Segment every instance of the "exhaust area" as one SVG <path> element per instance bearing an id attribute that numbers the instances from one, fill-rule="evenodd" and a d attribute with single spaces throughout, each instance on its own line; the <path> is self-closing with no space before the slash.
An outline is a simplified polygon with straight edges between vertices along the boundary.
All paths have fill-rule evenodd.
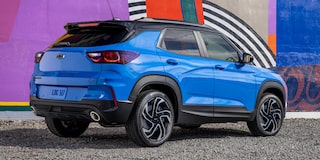
<path id="1" fill-rule="evenodd" d="M 91 111 L 89 114 L 90 118 L 94 121 L 97 122 L 101 120 L 101 119 L 98 113 L 94 111 Z"/>
<path id="2" fill-rule="evenodd" d="M 31 110 L 34 114 L 36 114 L 36 110 L 34 106 L 30 106 Z"/>

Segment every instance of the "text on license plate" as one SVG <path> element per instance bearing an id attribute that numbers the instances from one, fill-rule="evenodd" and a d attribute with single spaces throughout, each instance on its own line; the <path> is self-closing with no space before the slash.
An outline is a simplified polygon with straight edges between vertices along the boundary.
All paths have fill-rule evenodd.
<path id="1" fill-rule="evenodd" d="M 60 99 L 64 99 L 67 93 L 67 88 L 61 87 L 52 87 L 49 94 L 50 94 L 50 98 Z"/>

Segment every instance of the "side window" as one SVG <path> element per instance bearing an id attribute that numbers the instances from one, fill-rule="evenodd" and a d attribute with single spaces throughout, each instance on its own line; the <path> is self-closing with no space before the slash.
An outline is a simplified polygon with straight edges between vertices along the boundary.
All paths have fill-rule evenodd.
<path id="1" fill-rule="evenodd" d="M 201 32 L 205 45 L 206 45 L 209 58 L 215 59 L 217 60 L 221 60 L 234 62 L 238 62 L 239 60 L 239 56 L 236 50 L 224 39 L 220 36 L 213 33 L 207 32 Z"/>
<path id="2" fill-rule="evenodd" d="M 165 49 L 172 52 L 184 55 L 193 56 L 200 56 L 200 53 L 198 45 L 194 34 L 193 31 L 189 30 L 181 30 L 171 29 L 167 29 L 164 36 L 161 44 L 161 48 Z"/>

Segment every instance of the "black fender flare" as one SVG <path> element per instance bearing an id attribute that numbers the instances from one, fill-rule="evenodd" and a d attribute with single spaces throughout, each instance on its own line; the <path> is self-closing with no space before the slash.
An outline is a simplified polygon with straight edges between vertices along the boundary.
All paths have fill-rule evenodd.
<path id="1" fill-rule="evenodd" d="M 253 120 L 255 117 L 257 113 L 257 106 L 264 93 L 269 92 L 275 94 L 282 102 L 284 114 L 285 114 L 286 110 L 287 96 L 284 86 L 280 83 L 276 81 L 265 81 L 261 86 L 257 95 L 255 107 L 255 111 L 254 111 L 253 115 L 250 120 Z"/>
<path id="2" fill-rule="evenodd" d="M 140 78 L 136 83 L 131 91 L 129 98 L 129 101 L 135 103 L 136 100 L 140 92 L 141 93 L 145 88 L 146 87 L 152 85 L 160 85 L 165 86 L 171 89 L 171 90 L 175 96 L 176 101 L 174 105 L 176 120 L 178 116 L 179 111 L 180 112 L 182 104 L 182 97 L 180 88 L 177 82 L 173 79 L 167 76 L 163 75 L 148 75 Z M 160 89 L 164 89 L 166 88 L 162 88 Z"/>

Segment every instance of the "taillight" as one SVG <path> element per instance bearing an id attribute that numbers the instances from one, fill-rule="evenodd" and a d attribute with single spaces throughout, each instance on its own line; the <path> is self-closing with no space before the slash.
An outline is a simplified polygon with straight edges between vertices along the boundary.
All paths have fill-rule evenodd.
<path id="1" fill-rule="evenodd" d="M 139 53 L 128 51 L 100 51 L 96 52 L 88 52 L 87 54 L 91 61 L 92 61 L 95 63 L 113 63 L 122 64 L 126 64 L 132 61 L 138 57 L 139 55 Z"/>
<path id="2" fill-rule="evenodd" d="M 37 52 L 35 55 L 34 63 L 35 61 L 35 63 L 39 63 L 40 62 L 42 57 L 43 57 L 44 53 L 45 52 Z"/>

